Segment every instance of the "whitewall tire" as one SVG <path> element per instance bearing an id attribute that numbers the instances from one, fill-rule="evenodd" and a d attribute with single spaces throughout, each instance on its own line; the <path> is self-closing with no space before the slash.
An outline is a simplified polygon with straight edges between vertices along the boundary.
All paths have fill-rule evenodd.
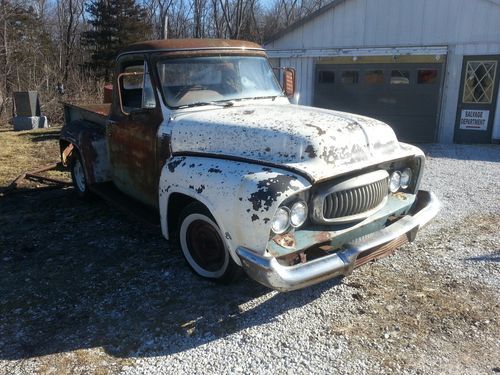
<path id="1" fill-rule="evenodd" d="M 181 213 L 179 224 L 179 243 L 184 257 L 189 265 L 196 274 L 202 277 L 217 281 L 226 282 L 233 281 L 239 274 L 241 268 L 235 263 L 230 254 L 225 239 L 220 230 L 213 217 L 204 206 L 198 203 L 191 203 Z"/>

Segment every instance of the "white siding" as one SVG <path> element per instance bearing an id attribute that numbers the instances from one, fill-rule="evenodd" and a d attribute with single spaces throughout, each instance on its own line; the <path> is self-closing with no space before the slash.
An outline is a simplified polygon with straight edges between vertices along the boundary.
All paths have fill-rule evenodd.
<path id="1" fill-rule="evenodd" d="M 270 49 L 338 48 L 348 48 L 382 46 L 407 46 L 440 45 L 495 42 L 500 44 L 500 5 L 490 0 L 347 0 L 319 16 L 265 46 Z"/>

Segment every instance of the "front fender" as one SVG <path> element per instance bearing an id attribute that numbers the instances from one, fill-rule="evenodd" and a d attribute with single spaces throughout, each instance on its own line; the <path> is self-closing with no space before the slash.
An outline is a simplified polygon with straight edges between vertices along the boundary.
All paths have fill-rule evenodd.
<path id="1" fill-rule="evenodd" d="M 225 237 L 233 259 L 240 265 L 240 258 L 235 254 L 238 247 L 243 246 L 261 254 L 265 252 L 270 232 L 270 221 L 280 204 L 289 197 L 309 188 L 310 184 L 307 180 L 300 176 L 284 170 L 239 161 L 193 156 L 175 156 L 168 161 L 162 170 L 159 188 L 159 202 L 162 230 L 164 236 L 169 239 L 168 206 L 171 195 L 175 193 L 181 193 L 193 198 L 204 204 L 211 212 Z"/>

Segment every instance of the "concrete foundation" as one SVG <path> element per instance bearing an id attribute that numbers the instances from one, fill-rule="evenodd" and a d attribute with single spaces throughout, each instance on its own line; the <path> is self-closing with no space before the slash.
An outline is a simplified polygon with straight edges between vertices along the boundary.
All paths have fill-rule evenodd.
<path id="1" fill-rule="evenodd" d="M 13 126 L 15 131 L 30 130 L 40 128 L 48 128 L 50 127 L 46 116 L 33 116 L 29 117 L 23 116 L 15 116 L 12 120 Z"/>

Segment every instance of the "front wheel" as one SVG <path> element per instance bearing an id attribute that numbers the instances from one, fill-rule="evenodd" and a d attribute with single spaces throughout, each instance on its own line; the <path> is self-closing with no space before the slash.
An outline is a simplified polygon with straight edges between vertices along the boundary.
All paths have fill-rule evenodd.
<path id="1" fill-rule="evenodd" d="M 229 253 L 226 243 L 218 226 L 212 216 L 204 206 L 198 203 L 191 203 L 181 212 L 179 227 L 179 241 L 182 252 L 187 262 L 194 272 L 200 276 L 205 278 L 224 283 L 228 283 L 236 279 L 241 272 L 241 267 L 236 264 Z"/>
<path id="2" fill-rule="evenodd" d="M 80 156 L 77 152 L 72 159 L 70 168 L 71 172 L 72 182 L 76 192 L 80 197 L 85 198 L 89 197 L 89 192 L 87 180 L 85 174 L 83 164 Z"/>

